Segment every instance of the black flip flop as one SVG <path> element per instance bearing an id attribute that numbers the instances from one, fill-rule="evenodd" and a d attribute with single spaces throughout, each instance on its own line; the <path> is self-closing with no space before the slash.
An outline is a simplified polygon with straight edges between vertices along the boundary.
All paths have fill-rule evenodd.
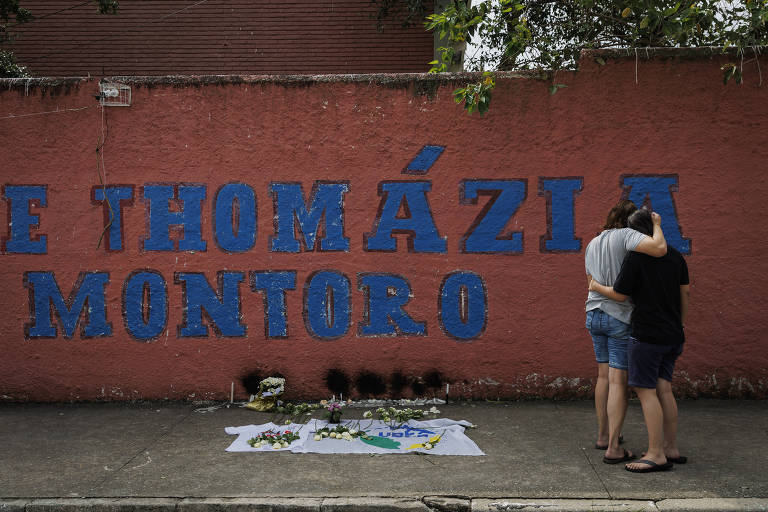
<path id="1" fill-rule="evenodd" d="M 636 455 L 632 454 L 632 453 L 625 449 L 622 457 L 615 458 L 603 457 L 603 462 L 606 464 L 618 464 L 622 462 L 631 461 L 635 459 Z"/>
<path id="2" fill-rule="evenodd" d="M 601 445 L 595 444 L 595 449 L 600 450 L 607 450 L 608 446 L 609 445 Z M 619 440 L 619 444 L 623 444 L 624 442 L 624 440 L 623 435 L 620 435 Z"/>
<path id="3" fill-rule="evenodd" d="M 641 459 L 635 462 L 640 463 L 647 464 L 647 467 L 642 469 L 632 469 L 625 465 L 625 469 L 630 472 L 637 473 L 647 473 L 652 472 L 665 471 L 669 470 L 673 467 L 673 463 L 668 461 L 664 464 L 658 464 L 650 460 L 645 459 Z"/>

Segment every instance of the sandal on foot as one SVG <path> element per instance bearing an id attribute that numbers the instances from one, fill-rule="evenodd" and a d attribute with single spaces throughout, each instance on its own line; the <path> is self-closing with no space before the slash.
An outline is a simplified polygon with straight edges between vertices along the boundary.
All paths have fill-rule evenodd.
<path id="1" fill-rule="evenodd" d="M 603 457 L 603 462 L 607 464 L 617 464 L 623 462 L 634 460 L 637 457 L 632 453 L 625 449 L 622 457 L 615 458 Z"/>
<path id="2" fill-rule="evenodd" d="M 645 473 L 670 470 L 673 466 L 673 463 L 668 461 L 664 464 L 658 464 L 650 460 L 645 459 L 641 459 L 635 462 L 640 463 L 647 465 L 647 467 L 639 469 L 630 468 L 628 465 L 624 467 L 627 471 L 637 473 Z"/>

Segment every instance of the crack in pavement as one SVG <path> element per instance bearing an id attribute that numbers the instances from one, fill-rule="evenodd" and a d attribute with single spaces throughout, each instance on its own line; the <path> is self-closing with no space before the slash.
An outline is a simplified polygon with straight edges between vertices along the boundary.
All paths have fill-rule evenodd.
<path id="1" fill-rule="evenodd" d="M 585 458 L 592 469 L 595 475 L 603 487 L 608 496 L 608 499 L 613 500 L 614 498 L 609 490 L 606 485 L 604 481 L 600 476 L 596 469 L 596 468 L 589 458 L 584 447 L 580 447 L 581 450 Z"/>
<path id="2" fill-rule="evenodd" d="M 126 469 L 131 470 L 140 468 L 147 465 L 152 462 L 148 450 L 168 436 L 172 432 L 184 421 L 191 417 L 194 409 L 190 407 L 185 415 L 171 425 L 169 429 L 150 441 L 147 446 L 140 449 L 118 468 L 112 470 L 108 470 L 109 474 L 105 475 L 104 478 L 91 488 L 89 492 L 92 493 L 96 489 L 102 486 L 115 477 L 142 454 L 146 455 L 148 461 L 133 467 Z M 105 470 L 107 470 L 107 466 L 104 466 Z"/>

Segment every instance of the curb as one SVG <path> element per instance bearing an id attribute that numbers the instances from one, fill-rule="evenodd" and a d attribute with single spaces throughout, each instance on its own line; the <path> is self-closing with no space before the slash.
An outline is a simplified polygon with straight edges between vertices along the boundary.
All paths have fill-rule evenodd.
<path id="1" fill-rule="evenodd" d="M 506 512 L 510 511 L 537 512 L 768 512 L 768 498 L 721 498 L 642 500 L 574 499 L 475 498 L 444 496 L 426 496 L 421 499 L 413 497 L 352 497 L 266 498 L 258 497 L 236 498 L 96 498 L 0 499 L 0 512 Z"/>

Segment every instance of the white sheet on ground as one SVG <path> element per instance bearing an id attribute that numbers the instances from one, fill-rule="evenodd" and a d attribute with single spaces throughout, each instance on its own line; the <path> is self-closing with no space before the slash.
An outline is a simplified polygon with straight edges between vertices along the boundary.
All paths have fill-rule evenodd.
<path id="1" fill-rule="evenodd" d="M 231 452 L 242 451 L 278 451 L 269 446 L 253 449 L 246 441 L 265 431 L 283 432 L 287 429 L 297 433 L 301 437 L 286 448 L 280 449 L 297 453 L 391 453 L 408 453 L 419 452 L 437 455 L 469 455 L 474 456 L 485 455 L 474 442 L 465 435 L 464 428 L 472 425 L 468 422 L 442 418 L 422 421 L 411 420 L 405 424 L 399 425 L 377 420 L 345 420 L 341 424 L 358 430 L 363 430 L 372 439 L 357 438 L 351 441 L 327 438 L 317 441 L 313 440 L 315 432 L 329 425 L 325 420 L 312 420 L 306 424 L 276 425 L 272 423 L 225 428 L 226 433 L 239 436 L 226 450 Z M 423 446 L 439 435 L 439 442 L 433 444 L 433 448 L 428 450 Z"/>

